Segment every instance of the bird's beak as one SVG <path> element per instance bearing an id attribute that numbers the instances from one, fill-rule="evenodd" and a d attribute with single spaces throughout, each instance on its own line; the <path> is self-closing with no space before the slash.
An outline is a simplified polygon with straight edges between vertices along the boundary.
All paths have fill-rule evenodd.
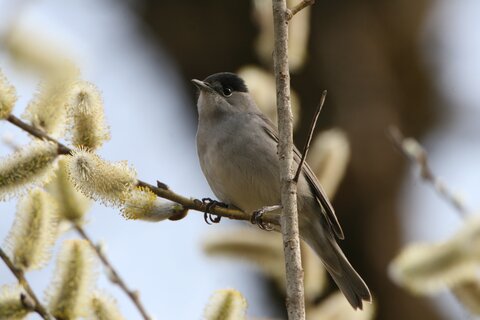
<path id="1" fill-rule="evenodd" d="M 191 79 L 192 83 L 200 90 L 205 91 L 214 91 L 206 82 L 195 79 Z"/>

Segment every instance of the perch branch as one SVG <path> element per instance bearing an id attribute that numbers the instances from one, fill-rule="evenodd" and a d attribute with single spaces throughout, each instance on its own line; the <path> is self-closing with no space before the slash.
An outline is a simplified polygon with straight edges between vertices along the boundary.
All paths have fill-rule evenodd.
<path id="1" fill-rule="evenodd" d="M 420 176 L 427 182 L 431 184 L 441 197 L 453 206 L 461 217 L 464 219 L 468 212 L 468 210 L 463 203 L 432 171 L 428 159 L 428 155 L 424 148 L 421 146 L 419 142 L 412 138 L 405 138 L 401 132 L 397 127 L 389 127 L 389 135 L 395 147 L 403 154 L 418 166 L 420 170 Z"/>
<path id="2" fill-rule="evenodd" d="M 207 209 L 207 205 L 196 199 L 189 198 L 178 194 L 167 188 L 165 184 L 158 182 L 163 187 L 156 187 L 148 183 L 141 180 L 138 180 L 136 185 L 147 188 L 159 197 L 164 198 L 182 205 L 186 209 L 198 211 L 204 213 Z M 58 153 L 62 155 L 69 155 L 73 150 L 47 135 L 45 132 L 31 125 L 24 122 L 13 115 L 11 115 L 6 119 L 14 125 L 29 133 L 35 137 L 42 140 L 47 140 L 56 143 L 58 146 Z M 215 206 L 209 211 L 213 214 L 223 217 L 235 220 L 251 221 L 252 215 L 254 213 L 246 213 L 236 209 L 224 208 L 219 206 Z M 268 223 L 279 224 L 278 218 L 271 216 L 265 216 L 261 218 L 263 222 Z"/>
<path id="3" fill-rule="evenodd" d="M 279 136 L 278 152 L 280 172 L 281 190 L 281 199 L 283 210 L 281 217 L 281 229 L 283 238 L 286 272 L 286 306 L 289 320 L 305 320 L 305 309 L 303 275 L 303 270 L 301 261 L 299 229 L 297 207 L 297 186 L 294 180 L 293 167 L 293 120 L 290 101 L 290 78 L 288 60 L 288 20 L 289 12 L 286 5 L 286 0 L 272 0 L 274 31 L 274 70 L 276 82 L 276 90 Z"/>
<path id="4" fill-rule="evenodd" d="M 40 316 L 44 319 L 51 320 L 55 318 L 48 313 L 46 309 L 41 303 L 33 291 L 31 287 L 27 281 L 22 270 L 15 267 L 13 263 L 5 252 L 0 247 L 0 257 L 11 271 L 17 279 L 20 284 L 25 290 L 29 297 L 33 300 L 33 304 L 28 303 L 28 307 L 30 308 Z M 23 301 L 26 299 L 22 299 L 22 303 Z"/>

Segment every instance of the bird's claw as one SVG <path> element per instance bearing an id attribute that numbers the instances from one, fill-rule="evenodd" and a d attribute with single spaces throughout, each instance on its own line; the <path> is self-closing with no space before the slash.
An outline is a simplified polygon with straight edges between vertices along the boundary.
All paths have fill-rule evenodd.
<path id="1" fill-rule="evenodd" d="M 214 200 L 210 198 L 202 198 L 201 202 L 205 205 L 204 218 L 204 219 L 207 224 L 218 223 L 221 221 L 221 216 L 210 213 L 212 209 L 218 206 L 226 208 L 228 207 L 228 205 L 224 203 Z"/>
<path id="2" fill-rule="evenodd" d="M 267 222 L 267 223 L 263 221 L 262 217 L 266 212 L 265 208 L 262 208 L 253 212 L 250 220 L 252 224 L 254 224 L 258 225 L 259 228 L 266 231 L 271 231 L 274 229 L 271 224 Z"/>

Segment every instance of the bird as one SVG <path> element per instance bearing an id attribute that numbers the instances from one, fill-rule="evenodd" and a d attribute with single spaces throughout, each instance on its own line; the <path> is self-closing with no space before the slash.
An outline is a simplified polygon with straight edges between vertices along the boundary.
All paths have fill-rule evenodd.
<path id="1" fill-rule="evenodd" d="M 202 171 L 212 191 L 219 200 L 230 207 L 239 209 L 245 212 L 255 212 L 264 207 L 279 205 L 281 201 L 279 161 L 277 151 L 279 138 L 276 127 L 258 108 L 243 79 L 232 72 L 214 73 L 203 80 L 192 79 L 193 84 L 198 88 L 197 108 L 198 114 L 198 124 L 196 136 L 197 153 Z M 330 202 L 309 165 L 304 163 L 297 185 L 297 201 L 300 237 L 314 250 L 341 291 L 354 309 L 362 309 L 364 302 L 372 302 L 372 297 L 368 287 L 346 258 L 336 240 L 344 238 L 344 234 Z M 301 158 L 300 152 L 294 147 L 294 161 L 298 164 Z"/>

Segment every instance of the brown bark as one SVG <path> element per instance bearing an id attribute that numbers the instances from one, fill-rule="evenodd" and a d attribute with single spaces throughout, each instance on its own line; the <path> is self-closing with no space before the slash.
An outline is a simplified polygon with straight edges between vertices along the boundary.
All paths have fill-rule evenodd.
<path id="1" fill-rule="evenodd" d="M 288 25 L 286 0 L 272 0 L 274 28 L 274 51 L 273 55 L 276 86 L 279 138 L 278 153 L 280 169 L 282 213 L 281 220 L 281 228 L 284 247 L 286 274 L 286 304 L 289 320 L 305 320 L 305 305 L 304 294 L 303 271 L 301 259 L 297 204 L 297 186 L 294 180 L 293 161 L 293 119 L 290 100 L 290 76 L 288 60 Z"/>

